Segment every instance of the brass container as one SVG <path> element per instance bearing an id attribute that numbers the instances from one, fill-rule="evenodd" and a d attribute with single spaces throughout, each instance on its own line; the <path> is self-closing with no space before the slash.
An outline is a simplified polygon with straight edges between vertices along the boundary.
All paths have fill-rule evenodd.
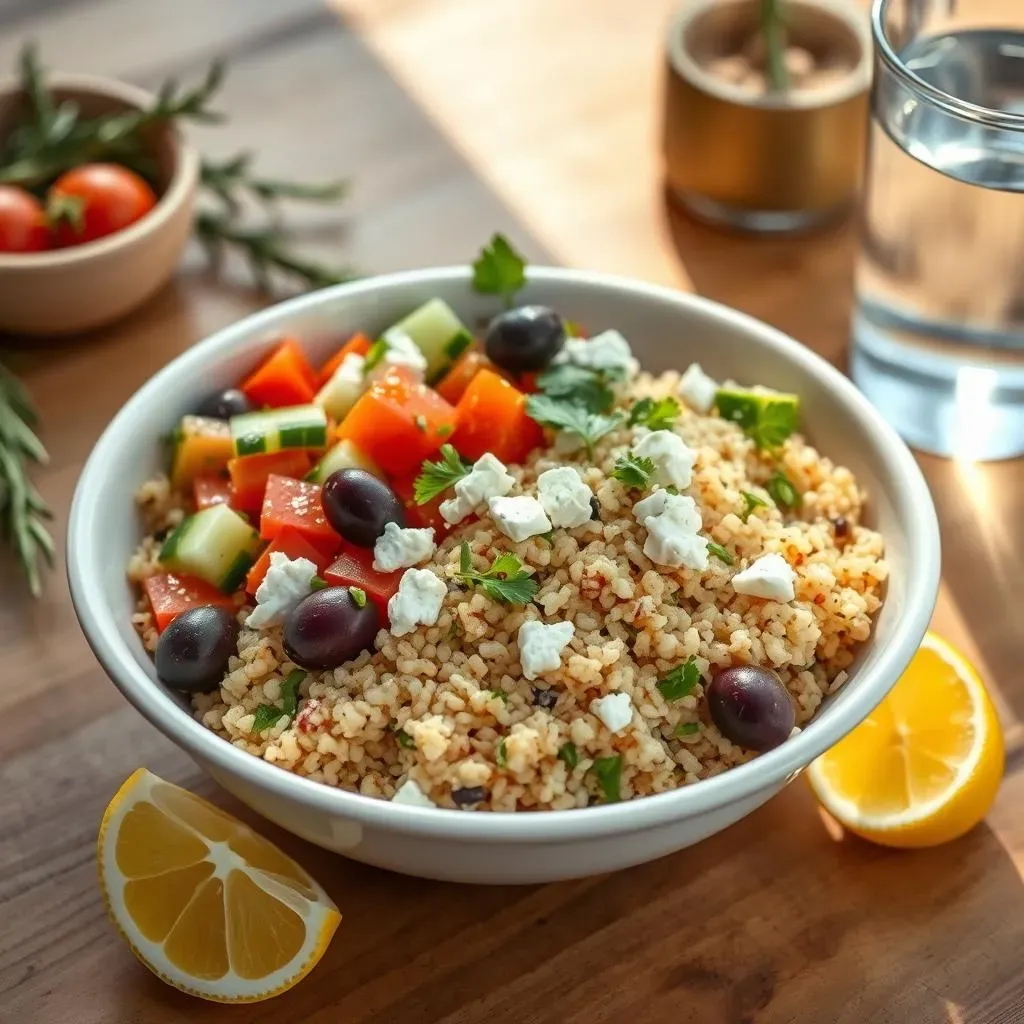
<path id="1" fill-rule="evenodd" d="M 668 69 L 664 111 L 663 142 L 667 183 L 671 193 L 697 218 L 745 230 L 779 232 L 806 230 L 831 221 L 850 207 L 859 187 L 867 127 L 871 53 L 866 12 L 848 0 L 788 0 L 785 10 L 789 41 L 814 53 L 840 54 L 847 70 L 824 86 L 756 95 L 706 70 L 714 60 L 736 54 L 759 26 L 759 0 L 688 0 L 672 23 L 668 45 Z"/>

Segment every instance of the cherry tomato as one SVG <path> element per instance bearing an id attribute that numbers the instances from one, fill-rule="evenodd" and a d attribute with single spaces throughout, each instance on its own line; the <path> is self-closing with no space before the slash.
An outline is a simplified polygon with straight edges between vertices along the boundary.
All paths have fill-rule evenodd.
<path id="1" fill-rule="evenodd" d="M 30 193 L 19 187 L 0 184 L 0 252 L 36 252 L 49 249 L 49 238 L 44 211 L 38 200 Z"/>
<path id="2" fill-rule="evenodd" d="M 123 229 L 141 218 L 155 206 L 157 198 L 150 186 L 136 173 L 119 165 L 98 163 L 80 166 L 62 174 L 48 191 L 48 210 L 51 215 L 56 244 L 63 247 L 81 244 L 101 238 Z"/>

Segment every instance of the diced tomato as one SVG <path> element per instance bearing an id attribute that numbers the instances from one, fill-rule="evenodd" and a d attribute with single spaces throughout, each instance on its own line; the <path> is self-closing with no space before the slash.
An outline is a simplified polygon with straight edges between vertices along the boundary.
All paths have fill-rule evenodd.
<path id="1" fill-rule="evenodd" d="M 517 379 L 513 382 L 518 389 L 526 394 L 532 394 L 538 392 L 537 379 L 539 375 L 537 372 L 527 371 L 518 375 Z"/>
<path id="2" fill-rule="evenodd" d="M 543 442 L 543 432 L 540 426 L 525 413 L 526 396 L 506 380 L 490 370 L 484 369 L 477 374 L 458 403 L 457 412 L 458 425 L 451 439 L 451 444 L 467 459 L 476 460 L 489 451 L 505 463 L 522 462 L 531 450 Z"/>
<path id="3" fill-rule="evenodd" d="M 353 586 L 361 588 L 376 605 L 380 613 L 382 622 L 388 622 L 387 609 L 388 601 L 397 592 L 403 572 L 381 573 L 374 570 L 372 566 L 374 555 L 372 550 L 345 544 L 337 559 L 321 574 L 328 583 L 335 586 Z"/>
<path id="4" fill-rule="evenodd" d="M 316 391 L 317 375 L 310 365 L 297 341 L 288 337 L 255 372 L 242 383 L 241 389 L 255 406 L 284 407 L 311 403 Z"/>
<path id="5" fill-rule="evenodd" d="M 483 368 L 496 369 L 492 362 L 475 342 L 452 365 L 445 375 L 435 386 L 439 395 L 452 405 L 456 405 L 474 377 Z"/>
<path id="6" fill-rule="evenodd" d="M 389 475 L 403 476 L 419 469 L 423 461 L 434 454 L 455 430 L 456 410 L 431 388 L 420 382 L 407 370 L 395 368 L 374 384 L 359 400 L 339 426 L 337 434 L 339 440 L 350 439 Z"/>
<path id="7" fill-rule="evenodd" d="M 144 580 L 143 587 L 149 601 L 158 631 L 162 632 L 177 616 L 195 607 L 214 605 L 233 611 L 235 607 L 233 599 L 202 579 L 193 576 L 166 573 L 152 576 Z"/>
<path id="8" fill-rule="evenodd" d="M 272 474 L 302 479 L 311 467 L 311 456 L 306 449 L 282 449 L 275 452 L 242 456 L 233 459 L 227 464 L 234 497 L 232 503 L 237 509 L 259 511 L 262 505 L 268 479 Z"/>
<path id="9" fill-rule="evenodd" d="M 314 563 L 318 572 L 322 572 L 330 562 L 333 552 L 325 553 L 305 539 L 301 533 L 292 527 L 284 527 L 277 535 L 250 570 L 246 580 L 246 591 L 250 594 L 254 594 L 265 576 L 270 564 L 270 555 L 275 552 L 281 552 L 291 559 L 305 558 Z"/>
<path id="10" fill-rule="evenodd" d="M 317 484 L 278 475 L 271 475 L 267 481 L 260 522 L 260 536 L 266 540 L 274 540 L 283 529 L 291 527 L 309 543 L 324 553 L 333 555 L 341 545 L 341 539 L 325 519 L 320 500 L 321 487 Z"/>
<path id="11" fill-rule="evenodd" d="M 232 504 L 232 491 L 230 481 L 222 477 L 197 477 L 193 483 L 193 492 L 196 509 L 201 510 L 216 504 Z"/>
<path id="12" fill-rule="evenodd" d="M 450 490 L 441 493 L 429 502 L 418 506 L 414 499 L 414 488 L 416 475 L 390 480 L 391 488 L 403 503 L 408 527 L 417 528 L 433 528 L 435 532 L 435 540 L 438 542 L 449 534 L 453 527 L 444 520 L 440 513 L 441 502 L 454 496 L 454 492 Z"/>
<path id="13" fill-rule="evenodd" d="M 351 337 L 335 354 L 324 363 L 319 372 L 318 381 L 320 387 L 327 382 L 341 365 L 347 355 L 354 354 L 365 356 L 371 347 L 371 342 L 369 338 L 360 332 Z"/>

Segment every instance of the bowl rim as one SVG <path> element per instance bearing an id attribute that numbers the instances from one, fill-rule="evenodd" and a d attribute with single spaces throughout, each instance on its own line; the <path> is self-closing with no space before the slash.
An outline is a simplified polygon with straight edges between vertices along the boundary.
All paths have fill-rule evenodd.
<path id="1" fill-rule="evenodd" d="M 861 421 L 891 479 L 901 482 L 894 501 L 898 516 L 908 520 L 906 608 L 900 620 L 897 638 L 880 651 L 874 668 L 830 715 L 813 723 L 779 747 L 703 782 L 630 801 L 581 809 L 520 813 L 462 813 L 441 808 L 420 808 L 362 796 L 288 772 L 233 746 L 198 722 L 153 683 L 119 633 L 111 609 L 91 598 L 99 568 L 91 538 L 103 522 L 103 479 L 108 467 L 116 464 L 122 436 L 133 433 L 137 420 L 158 403 L 165 381 L 182 376 L 202 380 L 202 366 L 212 358 L 235 350 L 263 333 L 271 321 L 347 297 L 405 286 L 422 288 L 470 281 L 470 268 L 457 266 L 406 271 L 359 280 L 299 296 L 241 319 L 191 347 L 153 376 L 121 407 L 94 446 L 76 486 L 68 521 L 66 563 L 72 601 L 86 639 L 98 660 L 119 690 L 154 726 L 203 765 L 240 778 L 246 784 L 302 808 L 399 834 L 490 843 L 571 842 L 670 824 L 778 788 L 857 725 L 881 701 L 907 665 L 925 633 L 938 595 L 940 548 L 938 521 L 928 486 L 910 451 L 850 380 L 822 358 L 778 330 L 716 302 L 669 288 L 622 277 L 572 269 L 530 267 L 527 281 L 584 286 L 690 308 L 728 328 L 742 332 L 812 374 Z"/>
<path id="2" fill-rule="evenodd" d="M 70 267 L 95 257 L 102 257 L 127 247 L 143 236 L 158 231 L 187 203 L 198 185 L 200 162 L 199 152 L 185 137 L 179 128 L 167 125 L 167 134 L 174 151 L 174 170 L 166 187 L 158 196 L 156 205 L 138 220 L 113 234 L 79 245 L 30 253 L 0 253 L 0 271 L 46 269 Z M 49 76 L 48 85 L 53 90 L 70 90 L 118 100 L 137 109 L 143 109 L 154 101 L 155 95 L 141 88 L 119 80 L 88 74 L 56 73 Z M 20 83 L 11 76 L 0 81 L 0 97 L 4 98 L 22 92 Z"/>

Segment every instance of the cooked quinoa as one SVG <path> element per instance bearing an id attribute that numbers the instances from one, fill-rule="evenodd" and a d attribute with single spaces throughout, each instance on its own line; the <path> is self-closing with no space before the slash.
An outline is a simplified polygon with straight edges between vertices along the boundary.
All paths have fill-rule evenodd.
<path id="1" fill-rule="evenodd" d="M 298 712 L 255 734 L 255 711 L 263 704 L 282 704 L 282 682 L 295 667 L 283 653 L 282 627 L 239 631 L 237 651 L 218 690 L 193 697 L 195 719 L 236 746 L 285 770 L 371 797 L 389 799 L 409 779 L 438 807 L 501 811 L 579 808 L 602 799 L 599 759 L 620 757 L 619 798 L 630 799 L 699 782 L 757 756 L 725 739 L 708 717 L 703 686 L 716 670 L 749 663 L 776 671 L 794 700 L 798 726 L 810 721 L 824 698 L 842 686 L 859 644 L 868 639 L 887 575 L 882 536 L 861 524 L 865 498 L 850 470 L 834 465 L 794 433 L 772 460 L 764 458 L 736 424 L 685 407 L 673 429 L 698 453 L 688 493 L 697 501 L 705 535 L 733 555 L 732 566 L 713 556 L 704 572 L 658 566 L 642 553 L 647 530 L 631 514 L 639 494 L 610 476 L 616 459 L 636 441 L 633 428 L 618 429 L 597 441 L 593 459 L 540 448 L 522 465 L 508 467 L 517 482 L 511 494 L 536 494 L 537 475 L 555 466 L 575 465 L 600 504 L 600 519 L 515 544 L 485 515 L 458 525 L 425 566 L 448 585 L 438 621 L 397 639 L 382 627 L 375 651 L 331 671 L 307 672 L 300 686 Z M 475 568 L 484 571 L 499 552 L 514 552 L 540 585 L 534 601 L 524 606 L 506 605 L 456 579 L 462 542 L 469 544 Z M 128 567 L 135 583 L 160 570 L 157 557 L 163 532 L 180 522 L 188 502 L 161 477 L 142 486 L 137 498 L 148 533 Z M 574 633 L 556 669 L 525 680 L 516 640 L 521 624 L 528 619 L 573 623 Z M 737 594 L 731 577 L 768 552 L 780 554 L 796 573 L 795 600 L 785 603 Z M 682 698 L 668 703 L 655 684 L 692 656 L 704 682 Z M 630 696 L 632 723 L 613 734 L 591 710 L 596 699 L 618 693 Z M 619 402 L 678 393 L 679 374 L 637 375 Z M 784 514 L 765 496 L 765 484 L 780 467 L 802 496 L 798 510 Z M 140 598 L 134 624 L 148 651 L 154 651 L 158 636 L 146 601 Z M 744 519 L 744 490 L 766 498 Z M 238 617 L 241 624 L 253 605 L 240 593 Z"/>

